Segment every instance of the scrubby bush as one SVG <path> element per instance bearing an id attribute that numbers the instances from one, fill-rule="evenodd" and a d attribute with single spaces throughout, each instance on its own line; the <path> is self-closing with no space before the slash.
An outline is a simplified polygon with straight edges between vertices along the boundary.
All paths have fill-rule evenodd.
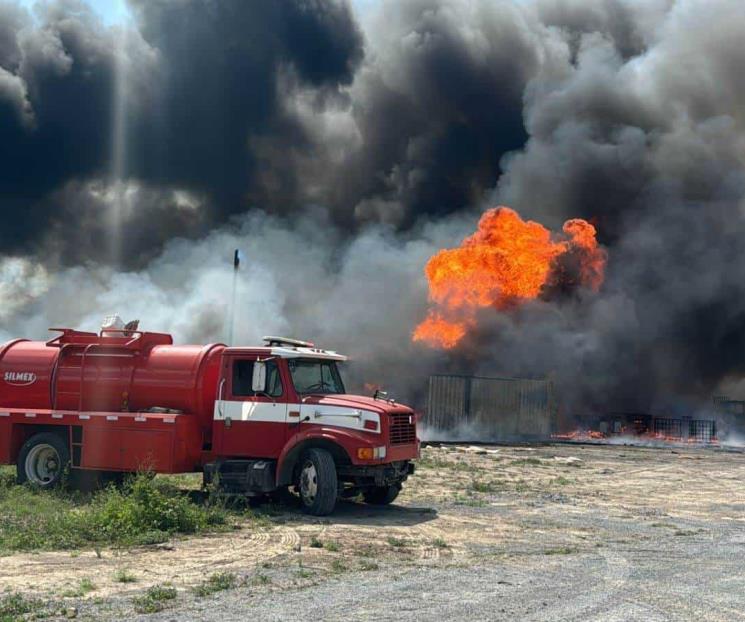
<path id="1" fill-rule="evenodd" d="M 223 509 L 215 506 L 204 506 L 195 504 L 185 495 L 167 484 L 142 474 L 128 481 L 122 490 L 110 487 L 96 497 L 90 507 L 92 528 L 110 538 L 120 538 L 137 543 L 149 543 L 164 540 L 173 533 L 191 534 L 224 524 L 226 520 L 226 514 Z"/>
<path id="2" fill-rule="evenodd" d="M 184 493 L 167 482 L 145 474 L 134 476 L 119 489 L 113 486 L 92 495 L 83 495 L 60 490 L 44 491 L 27 486 L 5 485 L 6 477 L 0 472 L 0 551 L 50 549 L 72 549 L 98 545 L 124 546 L 162 542 L 175 534 L 191 534 L 219 528 L 226 524 L 229 515 L 227 510 L 219 504 L 202 505 L 194 502 Z"/>
<path id="3" fill-rule="evenodd" d="M 146 591 L 143 595 L 133 599 L 135 611 L 139 613 L 156 613 L 165 609 L 167 603 L 176 599 L 177 595 L 176 589 L 170 586 L 153 586 Z"/>

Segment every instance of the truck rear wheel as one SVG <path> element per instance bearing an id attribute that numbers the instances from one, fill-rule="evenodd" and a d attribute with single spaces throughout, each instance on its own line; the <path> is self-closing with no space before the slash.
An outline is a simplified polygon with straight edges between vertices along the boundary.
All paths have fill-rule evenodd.
<path id="1" fill-rule="evenodd" d="M 399 494 L 401 490 L 401 484 L 397 483 L 386 486 L 378 486 L 368 489 L 363 493 L 363 497 L 366 503 L 376 505 L 387 505 L 393 502 Z"/>
<path id="2" fill-rule="evenodd" d="M 338 484 L 335 463 L 330 453 L 322 449 L 310 449 L 305 454 L 300 464 L 297 487 L 305 511 L 313 515 L 320 516 L 328 515 L 334 510 L 338 492 Z"/>
<path id="3" fill-rule="evenodd" d="M 51 488 L 59 484 L 70 463 L 70 454 L 66 443 L 60 435 L 48 432 L 34 435 L 24 443 L 19 453 L 17 464 L 17 479 L 19 483 L 30 483 L 42 488 Z"/>

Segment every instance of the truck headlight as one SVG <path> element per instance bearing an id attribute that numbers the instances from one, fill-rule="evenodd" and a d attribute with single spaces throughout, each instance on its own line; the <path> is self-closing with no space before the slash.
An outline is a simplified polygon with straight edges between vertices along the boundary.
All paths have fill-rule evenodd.
<path id="1" fill-rule="evenodd" d="M 377 459 L 384 459 L 386 456 L 386 446 L 382 446 L 378 447 L 372 448 L 367 447 L 363 448 L 358 448 L 357 453 L 358 459 L 366 460 Z"/>

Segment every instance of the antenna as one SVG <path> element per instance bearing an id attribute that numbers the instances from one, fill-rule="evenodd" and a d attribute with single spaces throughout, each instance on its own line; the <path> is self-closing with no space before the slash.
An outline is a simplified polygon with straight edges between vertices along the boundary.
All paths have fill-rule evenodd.
<path id="1" fill-rule="evenodd" d="M 229 311 L 226 342 L 229 346 L 233 344 L 234 332 L 235 314 L 237 283 L 237 277 L 241 259 L 241 254 L 239 249 L 235 249 L 233 257 L 233 273 L 232 286 L 231 301 Z"/>

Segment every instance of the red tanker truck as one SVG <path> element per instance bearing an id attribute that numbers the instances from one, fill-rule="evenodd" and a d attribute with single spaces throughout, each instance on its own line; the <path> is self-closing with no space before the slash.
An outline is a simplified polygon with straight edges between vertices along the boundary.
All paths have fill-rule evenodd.
<path id="1" fill-rule="evenodd" d="M 371 504 L 391 503 L 414 468 L 411 462 L 419 453 L 414 411 L 391 400 L 346 394 L 338 365 L 347 358 L 305 342 L 267 336 L 263 347 L 189 346 L 174 346 L 170 334 L 103 328 L 99 334 L 66 329 L 51 329 L 61 333 L 47 343 L 18 339 L 0 346 L 0 463 L 16 464 L 18 481 L 46 487 L 57 485 L 69 467 L 71 474 L 129 472 L 146 469 L 159 473 L 203 472 L 204 481 L 231 493 L 255 496 L 294 486 L 308 512 L 319 516 L 332 512 L 338 497 L 360 494 Z"/>

